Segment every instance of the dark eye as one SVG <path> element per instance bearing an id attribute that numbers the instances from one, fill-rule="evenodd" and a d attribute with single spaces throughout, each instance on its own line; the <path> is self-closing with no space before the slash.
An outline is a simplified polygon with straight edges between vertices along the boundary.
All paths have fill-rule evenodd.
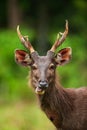
<path id="1" fill-rule="evenodd" d="M 37 66 L 36 65 L 32 65 L 32 70 L 36 70 L 37 68 Z"/>
<path id="2" fill-rule="evenodd" d="M 55 65 L 54 64 L 50 64 L 49 69 L 55 69 Z"/>

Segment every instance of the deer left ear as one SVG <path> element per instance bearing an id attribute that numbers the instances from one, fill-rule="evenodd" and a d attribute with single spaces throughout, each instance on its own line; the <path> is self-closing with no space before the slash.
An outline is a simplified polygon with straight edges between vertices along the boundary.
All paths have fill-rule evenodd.
<path id="1" fill-rule="evenodd" d="M 32 62 L 32 60 L 30 56 L 26 51 L 22 50 L 16 50 L 15 53 L 15 59 L 17 63 L 22 65 L 25 66 L 30 66 Z"/>
<path id="2" fill-rule="evenodd" d="M 63 48 L 65 49 L 60 50 L 56 56 L 55 60 L 57 65 L 63 65 L 67 63 L 68 63 L 71 58 L 72 50 L 69 46 L 68 48 Z"/>

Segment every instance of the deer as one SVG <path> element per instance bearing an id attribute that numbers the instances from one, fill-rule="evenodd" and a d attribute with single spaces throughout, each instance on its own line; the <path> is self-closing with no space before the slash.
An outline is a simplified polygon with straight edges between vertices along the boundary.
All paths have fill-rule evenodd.
<path id="1" fill-rule="evenodd" d="M 19 38 L 21 42 L 25 47 L 26 49 L 30 51 L 30 52 L 23 50 L 16 49 L 15 52 L 15 59 L 17 63 L 26 67 L 28 67 L 29 65 L 31 73 L 30 74 L 30 78 L 33 89 L 36 94 L 38 98 L 41 109 L 46 115 L 56 128 L 58 130 L 87 130 L 87 89 L 84 85 L 84 87 L 76 88 L 65 88 L 61 85 L 58 74 L 57 75 L 56 68 L 58 67 L 67 64 L 71 59 L 72 55 L 72 51 L 71 47 L 67 47 L 60 50 L 56 52 L 56 50 L 65 40 L 67 36 L 69 28 L 68 25 L 68 20 L 67 21 L 66 19 L 65 30 L 63 33 L 59 32 L 57 36 L 57 38 L 50 50 L 48 50 L 46 55 L 44 56 L 40 56 L 37 51 L 35 51 L 28 38 L 28 36 L 23 36 L 20 31 L 19 26 L 17 26 L 17 33 Z"/>

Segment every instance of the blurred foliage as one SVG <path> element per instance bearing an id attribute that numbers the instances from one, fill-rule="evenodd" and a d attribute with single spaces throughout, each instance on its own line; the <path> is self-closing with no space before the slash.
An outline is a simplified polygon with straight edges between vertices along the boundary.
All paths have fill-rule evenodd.
<path id="1" fill-rule="evenodd" d="M 14 54 L 14 50 L 17 48 L 21 49 L 25 49 L 21 44 L 17 36 L 16 31 L 12 31 L 10 30 L 4 31 L 4 30 L 0 32 L 0 42 L 1 46 L 0 51 L 1 58 L 0 67 L 1 68 L 0 73 L 0 95 L 6 100 L 13 100 L 19 98 L 19 99 L 21 98 L 32 99 L 33 97 L 32 91 L 31 88 L 28 88 L 28 83 L 27 85 L 28 79 L 27 77 L 29 68 L 22 67 L 18 65 L 15 63 Z M 86 81 L 87 79 L 86 68 L 87 64 L 86 49 L 86 41 L 79 36 L 69 35 L 65 42 L 59 49 L 69 46 L 72 48 L 72 59 L 70 63 L 64 66 L 59 67 L 58 69 L 61 76 L 62 84 L 66 87 L 77 87 L 85 85 L 87 85 Z M 51 35 L 51 40 L 49 36 L 50 45 L 54 40 L 56 36 L 56 34 L 52 36 Z M 24 29 L 22 30 L 24 34 L 29 34 L 29 31 L 26 29 Z M 32 42 L 32 40 L 34 36 L 34 34 L 32 30 L 31 32 L 30 38 Z"/>
<path id="2" fill-rule="evenodd" d="M 45 113 L 41 113 L 41 110 L 38 108 L 36 103 L 34 101 L 33 103 L 29 102 L 25 102 L 21 101 L 23 102 L 17 102 L 14 104 L 5 105 L 1 107 L 0 108 L 0 129 L 3 130 L 45 130 L 43 129 L 47 130 L 50 129 L 48 130 L 53 130 L 54 128 L 54 126 L 52 124 L 47 118 L 44 114 Z"/>
<path id="3" fill-rule="evenodd" d="M 17 48 L 21 49 L 25 49 L 20 43 L 20 42 L 17 36 L 16 31 L 8 30 L 2 30 L 0 33 L 0 42 L 1 46 L 0 51 L 0 69 L 1 67 L 0 74 L 0 116 L 1 114 L 0 123 L 0 129 L 5 130 L 11 130 L 9 129 L 16 130 L 30 130 L 28 129 L 35 130 L 42 130 L 47 129 L 46 128 L 51 130 L 55 129 L 51 123 L 47 118 L 40 110 L 41 109 L 36 106 L 38 106 L 35 102 L 35 95 L 31 88 L 32 87 L 28 87 L 28 76 L 27 78 L 29 68 L 22 67 L 18 65 L 15 63 L 14 54 L 14 50 Z M 70 46 L 72 49 L 72 58 L 71 62 L 64 66 L 61 66 L 57 68 L 57 70 L 60 75 L 61 82 L 64 87 L 79 87 L 85 85 L 87 85 L 87 75 L 86 71 L 87 67 L 86 45 L 86 41 L 81 36 L 69 35 L 65 42 L 61 46 L 61 47 L 57 49 L 57 51 L 62 48 Z M 30 32 L 25 28 L 21 31 L 25 34 L 30 34 L 30 40 L 32 43 L 35 33 L 31 29 Z M 50 41 L 50 47 L 54 40 L 55 42 L 56 34 L 50 34 L 48 38 L 49 38 L 48 41 Z M 22 101 L 22 102 L 19 101 L 23 100 Z"/>
<path id="4" fill-rule="evenodd" d="M 13 100 L 17 98 L 28 97 L 28 94 L 30 97 L 32 96 L 30 92 L 30 95 L 28 93 L 29 91 L 27 90 L 29 90 L 27 86 L 27 73 L 29 72 L 25 72 L 28 70 L 24 68 L 23 68 L 15 63 L 14 54 L 14 52 L 16 48 L 20 48 L 23 49 L 22 45 L 19 42 L 19 40 L 17 36 L 16 32 L 8 30 L 6 31 L 1 31 L 0 34 L 0 43 L 2 46 L 0 50 L 1 59 L 0 66 L 1 70 L 0 73 L 0 95 L 6 99 L 4 100 Z M 27 33 L 27 30 L 26 31 Z"/>
<path id="5" fill-rule="evenodd" d="M 65 87 L 73 87 L 77 88 L 78 87 L 87 85 L 87 55 L 86 57 L 87 49 L 87 27 L 87 0 L 69 0 L 71 1 L 63 0 L 46 1 L 34 0 L 1 0 L 0 3 L 0 47 L 0 69 L 1 67 L 0 74 L 0 116 L 1 114 L 0 123 L 0 129 L 5 130 L 29 130 L 27 129 L 34 130 L 44 130 L 44 127 L 48 129 L 53 129 L 50 123 L 45 118 L 41 113 L 36 106 L 35 101 L 35 95 L 30 85 L 28 88 L 28 71 L 31 69 L 20 66 L 15 63 L 14 54 L 15 49 L 17 48 L 21 49 L 25 49 L 20 43 L 16 33 L 16 25 L 20 25 L 22 29 L 21 29 L 24 35 L 29 35 L 29 39 L 34 47 L 41 55 L 46 53 L 47 50 L 51 47 L 55 40 L 58 32 L 64 32 L 65 20 L 68 19 L 69 23 L 69 34 L 66 40 L 62 45 L 57 51 L 62 48 L 70 46 L 72 49 L 72 57 L 71 61 L 67 65 L 58 67 L 56 72 L 59 73 L 60 77 L 61 84 Z M 23 102 L 20 103 L 21 99 Z"/>

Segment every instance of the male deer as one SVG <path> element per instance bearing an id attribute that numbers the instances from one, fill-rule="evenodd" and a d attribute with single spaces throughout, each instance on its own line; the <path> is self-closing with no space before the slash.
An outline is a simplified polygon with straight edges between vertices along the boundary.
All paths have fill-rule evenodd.
<path id="1" fill-rule="evenodd" d="M 87 130 L 87 88 L 84 87 L 76 89 L 71 88 L 69 89 L 63 88 L 60 84 L 59 80 L 56 73 L 56 68 L 57 66 L 66 64 L 71 58 L 71 54 L 72 52 L 70 47 L 62 49 L 57 53 L 55 53 L 56 48 L 60 46 L 62 44 L 66 37 L 68 33 L 68 21 L 66 21 L 66 24 L 64 33 L 59 33 L 57 39 L 51 49 L 48 51 L 46 56 L 39 56 L 39 55 L 34 49 L 29 41 L 27 36 L 22 36 L 21 32 L 20 34 L 19 26 L 17 27 L 17 31 L 19 38 L 25 47 L 30 50 L 30 54 L 25 51 L 21 50 L 16 50 L 15 52 L 15 56 L 16 62 L 24 66 L 30 66 L 31 70 L 31 82 L 36 94 L 37 94 L 40 104 L 41 108 L 45 113 L 47 116 L 53 123 L 57 129 L 58 130 Z"/>

